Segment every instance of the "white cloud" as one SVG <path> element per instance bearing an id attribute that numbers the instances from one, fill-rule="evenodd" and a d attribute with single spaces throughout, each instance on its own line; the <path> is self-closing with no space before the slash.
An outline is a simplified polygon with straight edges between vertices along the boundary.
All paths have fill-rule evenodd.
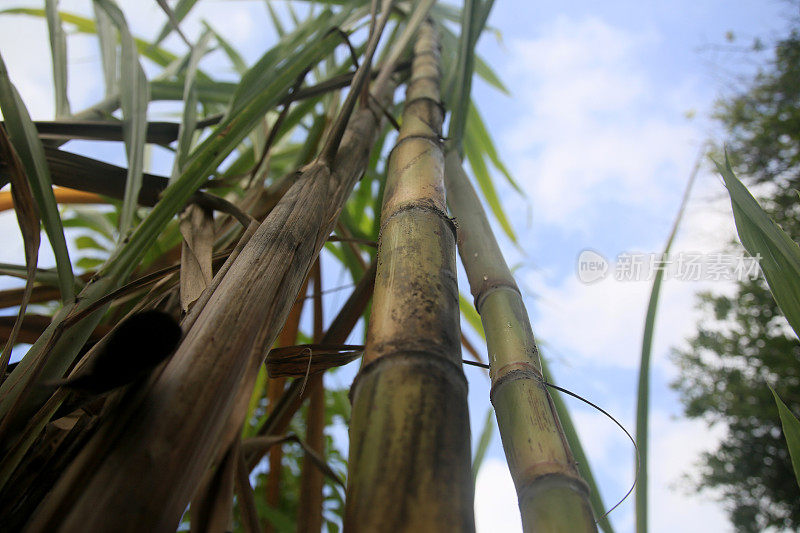
<path id="1" fill-rule="evenodd" d="M 663 249 L 666 234 L 646 243 L 634 244 L 606 255 L 611 267 L 606 278 L 591 284 L 582 283 L 574 270 L 565 276 L 563 271 L 554 275 L 540 271 L 531 271 L 524 281 L 537 296 L 535 326 L 537 335 L 558 351 L 566 350 L 581 362 L 633 369 L 638 367 L 644 322 L 653 282 L 645 277 L 640 281 L 619 281 L 615 279 L 614 264 L 618 253 L 660 254 Z M 728 294 L 734 286 L 729 282 L 708 280 L 695 282 L 672 279 L 667 275 L 661 288 L 654 341 L 654 362 L 664 370 L 672 370 L 666 358 L 670 347 L 678 345 L 693 332 L 700 314 L 695 308 L 697 291 L 704 290 Z M 712 254 L 722 251 L 727 242 L 736 237 L 728 201 L 723 198 L 708 202 L 707 195 L 717 184 L 706 175 L 705 183 L 701 182 L 686 212 L 671 252 L 673 258 L 682 253 L 703 253 L 712 262 Z M 644 273 L 649 270 L 645 262 Z"/>
<path id="2" fill-rule="evenodd" d="M 684 476 L 693 470 L 701 452 L 713 449 L 724 435 L 724 428 L 720 426 L 709 429 L 702 421 L 673 420 L 655 411 L 651 416 L 650 488 L 649 501 L 651 530 L 655 533 L 680 531 L 687 533 L 705 533 L 709 531 L 724 533 L 733 530 L 722 508 L 710 494 L 694 492 Z"/>
<path id="3" fill-rule="evenodd" d="M 477 477 L 475 495 L 475 510 L 476 530 L 480 533 L 492 533 L 496 532 L 511 533 L 522 532 L 520 516 L 515 488 L 506 463 L 500 459 L 489 457 L 484 461 Z"/>
<path id="4" fill-rule="evenodd" d="M 603 213 L 601 206 L 610 200 L 623 205 L 641 205 L 644 201 L 657 208 L 664 204 L 664 191 L 674 191 L 685 179 L 702 133 L 682 116 L 685 109 L 703 104 L 699 97 L 690 102 L 674 98 L 670 92 L 651 81 L 640 50 L 657 42 L 657 35 L 635 34 L 614 27 L 596 18 L 576 20 L 561 17 L 537 39 L 512 41 L 514 62 L 505 75 L 516 89 L 523 108 L 518 122 L 505 139 L 514 173 L 528 190 L 536 212 L 544 222 L 556 224 L 561 228 L 584 229 L 591 227 Z"/>
<path id="5" fill-rule="evenodd" d="M 680 531 L 688 533 L 726 532 L 731 530 L 723 511 L 712 495 L 692 492 L 685 474 L 692 471 L 701 452 L 713 449 L 723 436 L 724 428 L 719 427 L 709 430 L 702 422 L 673 419 L 662 412 L 654 411 L 651 415 L 649 479 L 650 529 L 655 533 Z M 618 429 L 602 415 L 574 410 L 573 417 L 597 477 L 601 471 L 610 472 L 614 482 L 601 487 L 606 505 L 612 506 L 630 485 L 633 474 L 630 447 Z M 483 533 L 521 531 L 516 492 L 506 463 L 501 459 L 490 457 L 483 464 L 477 479 L 475 499 L 475 514 L 477 531 Z M 609 516 L 617 531 L 632 531 L 634 527 L 634 496 L 632 495 Z"/>

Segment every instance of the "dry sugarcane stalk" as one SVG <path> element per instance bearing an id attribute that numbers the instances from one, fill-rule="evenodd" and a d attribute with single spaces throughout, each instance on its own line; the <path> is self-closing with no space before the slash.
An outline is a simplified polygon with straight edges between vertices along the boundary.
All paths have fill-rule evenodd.
<path id="1" fill-rule="evenodd" d="M 445 212 L 441 126 L 439 48 L 433 23 L 427 22 L 419 29 L 399 139 L 390 157 L 383 208 L 376 283 L 363 366 L 352 387 L 353 409 L 350 431 L 349 472 L 344 527 L 348 531 L 474 531 L 469 423 L 466 399 L 467 385 L 461 366 L 458 294 L 456 279 L 454 225 Z"/>
<path id="2" fill-rule="evenodd" d="M 298 504 L 297 527 L 299 533 L 316 533 L 322 529 L 323 485 L 323 477 L 321 472 L 312 462 L 307 455 L 303 462 L 301 475 L 299 500 Z M 323 375 L 320 373 L 308 379 L 309 403 L 306 424 L 306 441 L 312 450 L 324 458 L 324 439 L 325 409 Z M 313 298 L 313 341 L 318 342 L 323 338 L 322 279 L 319 257 L 312 271 L 312 277 L 314 285 Z"/>
<path id="3" fill-rule="evenodd" d="M 139 397 L 125 404 L 100 424 L 97 432 L 39 509 L 29 531 L 48 531 L 60 526 L 61 531 L 109 530 L 122 531 L 173 531 L 195 488 L 221 445 L 226 444 L 224 431 L 241 426 L 242 420 L 229 420 L 242 387 L 249 395 L 263 357 L 276 337 L 313 262 L 333 228 L 350 190 L 363 173 L 379 123 L 379 113 L 367 106 L 348 119 L 346 129 L 333 129 L 342 141 L 328 141 L 321 157 L 306 169 L 244 247 L 195 318 L 182 343 L 163 371 L 139 391 Z M 363 81 L 392 5 L 384 6 L 375 39 L 370 42 L 357 79 Z M 388 91 L 380 91 L 378 101 L 388 99 Z"/>
<path id="4" fill-rule="evenodd" d="M 456 219 L 459 230 L 459 253 L 467 273 L 476 308 L 480 314 L 486 335 L 490 364 L 491 396 L 510 470 L 516 486 L 524 531 L 529 532 L 593 532 L 596 528 L 588 497 L 588 488 L 580 476 L 542 377 L 541 364 L 529 320 L 518 288 L 504 260 L 479 200 L 462 168 L 460 158 L 455 150 L 450 150 L 446 156 L 445 172 L 449 206 Z"/>

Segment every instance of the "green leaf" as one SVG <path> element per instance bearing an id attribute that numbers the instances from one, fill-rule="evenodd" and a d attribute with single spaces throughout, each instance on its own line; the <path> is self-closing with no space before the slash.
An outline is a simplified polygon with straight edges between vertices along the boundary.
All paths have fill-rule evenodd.
<path id="1" fill-rule="evenodd" d="M 40 222 L 31 188 L 22 164 L 12 145 L 4 129 L 0 127 L 0 153 L 5 161 L 8 170 L 14 209 L 23 241 L 26 266 L 26 283 L 20 303 L 17 317 L 0 356 L 0 375 L 4 374 L 23 321 L 28 303 L 31 296 L 38 262 L 41 228 Z"/>
<path id="2" fill-rule="evenodd" d="M 105 213 L 94 211 L 82 210 L 77 210 L 69 214 L 69 218 L 66 218 L 63 222 L 64 228 L 85 228 L 95 231 L 110 241 L 113 241 L 115 237 L 115 230 L 114 226 L 109 220 Z"/>
<path id="3" fill-rule="evenodd" d="M 725 166 L 715 163 L 723 178 L 731 199 L 733 213 L 740 240 L 750 255 L 757 258 L 773 296 L 796 334 L 800 336 L 800 248 L 768 215 L 734 174 L 726 155 Z"/>
<path id="4" fill-rule="evenodd" d="M 302 42 L 280 61 L 281 69 L 267 73 L 257 72 L 263 65 L 257 63 L 245 77 L 251 82 L 257 79 L 265 83 L 258 88 L 241 88 L 238 113 L 229 114 L 202 143 L 195 148 L 186 162 L 182 175 L 171 183 L 163 193 L 161 199 L 137 228 L 126 245 L 114 255 L 103 269 L 104 273 L 118 277 L 125 277 L 136 265 L 164 227 L 185 204 L 188 199 L 207 178 L 260 122 L 264 114 L 284 98 L 300 73 L 332 52 L 339 41 L 336 35 L 321 28 L 319 38 L 307 43 Z M 329 15 L 324 15 L 320 23 L 335 22 Z M 249 83 L 243 79 L 243 84 Z"/>
<path id="5" fill-rule="evenodd" d="M 237 73 L 241 74 L 247 71 L 247 66 L 243 58 L 236 50 L 224 37 L 214 30 L 210 24 L 206 21 L 203 21 L 204 27 L 213 34 L 214 38 L 228 57 Z"/>
<path id="6" fill-rule="evenodd" d="M 196 76 L 199 62 L 205 54 L 212 35 L 210 31 L 205 30 L 196 44 L 192 49 L 185 76 L 185 83 L 183 97 L 184 105 L 183 118 L 179 131 L 178 140 L 171 179 L 175 179 L 182 170 L 189 153 L 195 133 L 197 121 L 197 110 L 198 98 L 196 84 Z"/>
<path id="7" fill-rule="evenodd" d="M 486 127 L 485 123 L 476 106 L 471 102 L 467 120 L 467 133 L 474 141 L 480 152 L 489 158 L 492 163 L 504 176 L 512 187 L 520 194 L 525 196 L 525 192 L 512 177 L 510 173 L 500 159 L 493 141 Z"/>
<path id="8" fill-rule="evenodd" d="M 55 198 L 52 189 L 52 183 L 44 150 L 35 127 L 20 96 L 9 78 L 4 61 L 0 55 L 0 106 L 9 138 L 21 161 L 29 180 L 34 197 L 54 254 L 59 275 L 59 286 L 63 302 L 72 300 L 74 296 L 74 277 L 62 225 Z"/>
<path id="9" fill-rule="evenodd" d="M 646 314 L 642 346 L 638 381 L 637 406 L 636 442 L 638 446 L 639 468 L 639 476 L 635 496 L 636 510 L 637 531 L 646 533 L 648 525 L 647 509 L 648 501 L 648 448 L 650 363 L 657 307 L 663 277 L 664 269 L 660 267 L 656 272 L 652 287 Z M 687 204 L 693 184 L 696 178 L 704 152 L 704 149 L 698 157 L 685 188 L 681 202 L 663 251 L 662 258 L 667 258 Z"/>
<path id="10" fill-rule="evenodd" d="M 472 463 L 473 481 L 473 487 L 475 484 L 477 479 L 477 475 L 484 459 L 488 448 L 493 436 L 495 424 L 493 408 L 489 407 L 486 414 L 483 427 L 475 452 Z"/>
<path id="11" fill-rule="evenodd" d="M 260 365 L 259 371 L 257 375 L 256 383 L 253 390 L 248 406 L 247 414 L 244 420 L 242 439 L 254 436 L 256 430 L 256 426 L 252 426 L 251 421 L 259 404 L 265 393 L 268 381 L 268 378 L 266 370 L 266 365 Z"/>
<path id="12" fill-rule="evenodd" d="M 107 247 L 100 243 L 92 237 L 87 235 L 81 235 L 75 239 L 75 246 L 80 250 L 84 250 L 89 249 L 93 250 L 108 251 Z"/>
<path id="13" fill-rule="evenodd" d="M 274 27 L 275 27 L 277 35 L 282 38 L 286 33 L 286 31 L 283 25 L 273 7 L 272 2 L 268 1 L 267 0 L 266 5 L 267 9 Z"/>
<path id="14" fill-rule="evenodd" d="M 176 22 L 180 22 L 185 18 L 198 0 L 179 0 L 176 6 L 172 11 Z M 153 42 L 153 46 L 158 46 L 176 27 L 168 20 L 164 25 L 156 40 Z"/>
<path id="15" fill-rule="evenodd" d="M 476 55 L 475 58 L 475 73 L 490 85 L 507 95 L 511 94 L 507 87 L 502 82 L 494 71 L 480 56 Z"/>
<path id="16" fill-rule="evenodd" d="M 111 0 L 94 0 L 95 4 L 104 10 L 119 31 L 122 50 L 120 80 L 121 105 L 124 125 L 123 130 L 127 155 L 128 167 L 124 197 L 121 208 L 120 221 L 120 236 L 123 240 L 131 228 L 143 177 L 144 159 L 144 149 L 146 140 L 147 118 L 147 108 L 149 97 L 149 87 L 143 70 L 139 62 L 136 46 L 122 11 Z"/>
<path id="17" fill-rule="evenodd" d="M 471 91 L 471 82 L 473 74 L 474 54 L 474 46 L 473 37 L 477 31 L 478 35 L 483 28 L 476 28 L 479 18 L 480 0 L 465 0 L 462 12 L 461 27 L 461 33 L 459 40 L 456 71 L 451 81 L 455 84 L 447 92 L 453 94 L 452 99 L 449 103 L 451 111 L 448 133 L 449 142 L 458 150 L 459 154 L 463 156 L 462 142 L 466 123 Z"/>
<path id="18" fill-rule="evenodd" d="M 515 243 L 517 242 L 515 234 L 507 218 L 500 202 L 492 179 L 482 154 L 476 143 L 478 142 L 474 137 L 474 132 L 468 129 L 463 140 L 463 148 L 473 174 L 490 209 L 503 230 L 510 239 Z"/>
<path id="19" fill-rule="evenodd" d="M 195 86 L 198 93 L 198 100 L 206 105 L 211 104 L 227 104 L 230 100 L 238 84 L 229 82 L 211 81 L 203 79 L 195 79 Z M 154 80 L 150 82 L 151 101 L 163 100 L 172 101 L 182 101 L 185 82 L 181 77 L 176 80 Z"/>
<path id="20" fill-rule="evenodd" d="M 781 423 L 790 454 L 796 480 L 800 487 L 800 421 L 789 409 L 774 390 L 770 387 L 776 403 L 781 421 Z"/>
<path id="21" fill-rule="evenodd" d="M 470 326 L 485 340 L 485 334 L 482 322 L 480 316 L 471 301 L 461 293 L 459 293 L 459 306 L 462 315 Z"/>
<path id="22" fill-rule="evenodd" d="M 96 21 L 95 27 L 99 43 L 104 80 L 105 92 L 106 97 L 119 93 L 119 86 L 117 72 L 118 65 L 117 42 L 117 36 L 110 18 L 103 10 L 93 3 L 93 8 Z"/>
<path id="23" fill-rule="evenodd" d="M 14 277 L 22 279 L 28 279 L 28 271 L 27 266 L 4 263 L 0 263 L 0 275 Z M 58 286 L 59 278 L 56 270 L 37 268 L 35 271 L 35 281 L 41 283 L 54 286 Z"/>
<path id="24" fill-rule="evenodd" d="M 51 51 L 54 83 L 55 91 L 55 113 L 57 118 L 63 118 L 71 115 L 70 107 L 67 92 L 67 64 L 66 37 L 62 27 L 60 18 L 58 16 L 58 0 L 46 0 L 45 5 Z"/>
<path id="25" fill-rule="evenodd" d="M 76 261 L 76 266 L 83 270 L 92 270 L 98 267 L 104 263 L 105 259 L 90 257 L 82 257 Z"/>

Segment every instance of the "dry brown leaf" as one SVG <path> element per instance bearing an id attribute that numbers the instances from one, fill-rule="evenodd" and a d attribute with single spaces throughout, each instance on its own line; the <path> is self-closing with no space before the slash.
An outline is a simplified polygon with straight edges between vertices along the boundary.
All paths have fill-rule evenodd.
<path id="1" fill-rule="evenodd" d="M 338 345 L 308 344 L 276 348 L 270 351 L 266 359 L 269 377 L 301 377 L 318 373 L 333 367 L 341 366 L 352 361 L 361 355 L 363 351 L 363 346 L 357 345 Z"/>
<path id="2" fill-rule="evenodd" d="M 181 258 L 180 289 L 181 308 L 184 313 L 188 311 L 191 304 L 199 298 L 201 294 L 212 281 L 212 259 L 214 235 L 214 225 L 213 212 L 196 205 L 189 205 L 180 217 L 180 229 L 183 239 Z"/>
<path id="3" fill-rule="evenodd" d="M 0 154 L 7 163 L 10 171 L 11 193 L 20 230 L 23 238 L 27 271 L 27 280 L 20 304 L 18 315 L 7 341 L 0 356 L 0 376 L 4 373 L 23 320 L 33 287 L 38 260 L 41 226 L 36 206 L 28 180 L 21 162 L 6 133 L 5 129 L 0 126 Z"/>

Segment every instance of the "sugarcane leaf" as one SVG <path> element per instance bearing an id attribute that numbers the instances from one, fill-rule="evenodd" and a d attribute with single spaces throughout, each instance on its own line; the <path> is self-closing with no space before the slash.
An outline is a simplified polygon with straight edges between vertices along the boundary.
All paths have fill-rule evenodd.
<path id="1" fill-rule="evenodd" d="M 93 3 L 93 9 L 95 17 L 95 28 L 99 44 L 103 74 L 105 91 L 105 95 L 108 96 L 119 93 L 119 87 L 117 71 L 118 67 L 117 38 L 116 33 L 110 18 L 103 10 Z"/>
<path id="2" fill-rule="evenodd" d="M 305 344 L 293 346 L 274 348 L 268 354 L 266 360 L 267 369 L 270 377 L 301 377 L 314 374 L 331 368 L 341 366 L 352 361 L 361 355 L 363 351 L 363 346 L 355 345 L 338 345 Z"/>
<path id="3" fill-rule="evenodd" d="M 88 270 L 92 270 L 105 263 L 106 259 L 102 258 L 88 257 L 82 257 L 76 261 L 76 265 L 79 269 Z"/>
<path id="4" fill-rule="evenodd" d="M 281 62 L 282 68 L 278 71 L 271 71 L 269 76 L 264 76 L 266 83 L 257 91 L 246 91 L 248 99 L 240 101 L 240 112 L 227 116 L 204 141 L 193 150 L 180 177 L 173 181 L 163 193 L 161 199 L 137 228 L 126 245 L 116 254 L 102 270 L 103 273 L 124 276 L 139 262 L 142 256 L 173 216 L 179 211 L 194 192 L 260 121 L 264 114 L 284 98 L 297 77 L 301 72 L 333 51 L 338 43 L 336 36 L 323 30 L 322 37 L 297 48 L 283 58 Z M 249 78 L 258 78 L 260 74 L 252 73 Z M 262 68 L 258 64 L 250 70 Z"/>
<path id="5" fill-rule="evenodd" d="M 181 29 L 180 26 L 180 20 L 173 11 L 166 1 L 167 0 L 156 0 L 158 4 L 167 16 L 168 20 L 168 24 L 171 26 L 172 30 L 176 32 L 181 38 L 185 43 L 185 44 L 191 48 L 192 45 Z"/>
<path id="6" fill-rule="evenodd" d="M 642 344 L 637 390 L 636 431 L 636 442 L 638 447 L 639 475 L 636 491 L 635 504 L 637 527 L 638 531 L 647 531 L 648 522 L 647 511 L 648 502 L 649 412 L 649 389 L 651 356 L 657 308 L 665 268 L 657 268 L 654 279 L 646 313 Z M 661 257 L 666 261 L 687 205 L 694 182 L 698 173 L 704 152 L 701 150 L 687 183 L 676 216 L 669 234 Z"/>
<path id="7" fill-rule="evenodd" d="M 464 151 L 478 185 L 493 215 L 500 225 L 506 235 L 515 243 L 517 242 L 516 236 L 507 218 L 500 202 L 492 179 L 482 154 L 476 145 L 476 141 L 471 130 L 467 130 L 466 134 L 463 140 Z"/>
<path id="8" fill-rule="evenodd" d="M 480 316 L 471 301 L 462 294 L 459 294 L 459 305 L 462 315 L 470 326 L 485 340 L 485 334 L 482 322 Z"/>
<path id="9" fill-rule="evenodd" d="M 82 210 L 69 213 L 68 218 L 64 219 L 63 224 L 65 228 L 83 228 L 92 230 L 103 236 L 106 239 L 113 242 L 115 238 L 115 228 L 104 213 L 94 211 Z"/>
<path id="10" fill-rule="evenodd" d="M 296 530 L 294 519 L 290 515 L 279 509 L 266 505 L 264 505 L 261 509 L 267 520 L 273 527 L 276 530 L 282 533 L 288 533 Z"/>
<path id="11" fill-rule="evenodd" d="M 185 76 L 183 99 L 184 103 L 183 118 L 180 126 L 174 164 L 171 179 L 175 179 L 181 172 L 190 151 L 195 133 L 197 121 L 197 107 L 198 99 L 196 83 L 196 78 L 199 62 L 205 54 L 212 34 L 207 30 L 202 34 L 197 43 L 192 49 Z"/>
<path id="12" fill-rule="evenodd" d="M 5 127 L 10 141 L 18 155 L 30 184 L 37 206 L 38 211 L 52 247 L 59 276 L 59 285 L 64 303 L 74 298 L 74 277 L 61 221 L 52 187 L 52 183 L 43 147 L 39 139 L 34 125 L 20 96 L 9 78 L 4 61 L 0 55 L 0 105 L 5 121 Z"/>
<path id="13" fill-rule="evenodd" d="M 738 235 L 743 245 L 750 255 L 757 259 L 775 300 L 781 309 L 796 335 L 800 335 L 800 248 L 768 215 L 734 174 L 726 155 L 725 166 L 715 162 L 729 192 Z"/>
<path id="14" fill-rule="evenodd" d="M 45 6 L 52 60 L 53 74 L 55 93 L 55 113 L 57 118 L 65 117 L 71 114 L 67 90 L 67 64 L 66 37 L 62 27 L 60 18 L 58 16 L 58 0 L 45 0 Z"/>
<path id="15" fill-rule="evenodd" d="M 800 421 L 785 404 L 772 387 L 770 389 L 777 405 L 783 431 L 790 454 L 795 477 L 800 487 Z"/>
<path id="16" fill-rule="evenodd" d="M 283 24 L 275 11 L 271 2 L 267 0 L 266 5 L 270 18 L 278 36 L 282 37 L 286 34 L 286 30 L 283 25 Z"/>
<path id="17" fill-rule="evenodd" d="M 479 23 L 479 16 L 480 0 L 465 0 L 461 20 L 461 32 L 458 45 L 457 64 L 452 80 L 452 87 L 448 87 L 446 93 L 453 94 L 448 104 L 451 110 L 449 127 L 447 136 L 449 141 L 463 157 L 463 151 L 461 147 L 466 123 L 471 91 L 471 82 L 473 74 L 474 54 L 473 36 L 482 30 L 474 27 Z"/>
<path id="18" fill-rule="evenodd" d="M 467 119 L 467 126 L 468 134 L 475 142 L 481 153 L 488 157 L 496 169 L 500 171 L 507 180 L 510 185 L 520 194 L 525 196 L 525 192 L 513 178 L 508 170 L 500 159 L 493 141 L 477 108 L 473 102 L 471 102 Z"/>
<path id="19" fill-rule="evenodd" d="M 28 279 L 29 276 L 27 266 L 5 263 L 0 263 L 0 275 L 10 276 L 22 279 Z M 38 282 L 56 286 L 58 285 L 58 274 L 55 270 L 48 269 L 36 268 L 34 274 L 35 280 Z"/>
<path id="20" fill-rule="evenodd" d="M 77 249 L 82 250 L 93 250 L 108 251 L 107 248 L 92 237 L 87 235 L 80 235 L 75 240 L 75 245 Z"/>
<path id="21" fill-rule="evenodd" d="M 265 365 L 260 365 L 254 388 L 249 401 L 247 413 L 245 420 L 249 422 L 253 420 L 256 410 L 260 403 L 267 389 L 268 379 L 267 371 Z M 244 423 L 242 431 L 242 439 L 250 437 L 255 434 L 257 426 L 251 423 Z"/>
<path id="22" fill-rule="evenodd" d="M 275 69 L 281 69 L 287 59 L 287 55 L 295 51 L 307 42 L 312 42 L 328 37 L 328 30 L 340 24 L 345 17 L 341 14 L 334 15 L 328 11 L 323 11 L 318 17 L 308 20 L 300 25 L 292 32 L 286 35 L 272 48 L 263 55 L 256 64 L 243 75 L 231 102 L 228 117 L 237 114 L 245 102 L 252 101 L 254 97 L 275 75 Z"/>
<path id="23" fill-rule="evenodd" d="M 122 50 L 120 80 L 121 105 L 124 124 L 124 134 L 128 164 L 128 170 L 123 201 L 121 207 L 119 229 L 121 238 L 125 238 L 132 226 L 143 177 L 144 155 L 147 127 L 147 109 L 149 97 L 149 89 L 146 77 L 139 61 L 135 43 L 122 11 L 111 0 L 94 0 L 95 4 L 105 11 L 119 32 Z"/>
<path id="24" fill-rule="evenodd" d="M 230 100 L 238 84 L 229 82 L 211 81 L 204 79 L 198 79 L 194 82 L 198 92 L 198 100 L 206 105 L 211 104 L 227 104 Z M 151 100 L 155 101 L 159 100 L 164 101 L 181 101 L 185 84 L 184 80 L 180 77 L 175 80 L 154 80 L 150 81 Z"/>
<path id="25" fill-rule="evenodd" d="M 503 83 L 491 67 L 486 62 L 482 57 L 476 54 L 475 57 L 475 74 L 476 74 L 490 85 L 507 95 L 511 94 L 507 87 Z"/>
<path id="26" fill-rule="evenodd" d="M 214 221 L 213 212 L 196 205 L 186 207 L 180 218 L 180 231 L 183 237 L 182 243 L 180 281 L 180 302 L 183 313 L 188 312 L 191 304 L 196 301 L 211 282 L 212 276 L 212 259 L 214 239 Z"/>
<path id="27" fill-rule="evenodd" d="M 14 345 L 21 328 L 26 309 L 32 293 L 38 261 L 38 254 L 40 242 L 40 222 L 32 192 L 22 164 L 7 135 L 4 128 L 0 127 L 0 152 L 10 168 L 11 191 L 15 212 L 23 239 L 26 265 L 26 281 L 17 317 L 8 336 L 7 341 L 0 355 L 0 375 L 4 375 Z"/>
<path id="28" fill-rule="evenodd" d="M 473 480 L 473 485 L 475 485 L 477 478 L 477 476 L 489 446 L 493 437 L 495 424 L 493 408 L 488 407 L 484 422 L 472 462 Z"/>
<path id="29" fill-rule="evenodd" d="M 165 23 L 162 29 L 153 44 L 153 46 L 158 46 L 175 28 L 188 14 L 197 2 L 197 0 L 179 0 L 174 10 L 170 10 L 173 18 Z"/>
<path id="30" fill-rule="evenodd" d="M 247 66 L 243 58 L 233 46 L 206 21 L 204 19 L 203 24 L 207 31 L 211 32 L 217 42 L 231 62 L 235 71 L 240 74 L 241 74 L 247 71 Z"/>

